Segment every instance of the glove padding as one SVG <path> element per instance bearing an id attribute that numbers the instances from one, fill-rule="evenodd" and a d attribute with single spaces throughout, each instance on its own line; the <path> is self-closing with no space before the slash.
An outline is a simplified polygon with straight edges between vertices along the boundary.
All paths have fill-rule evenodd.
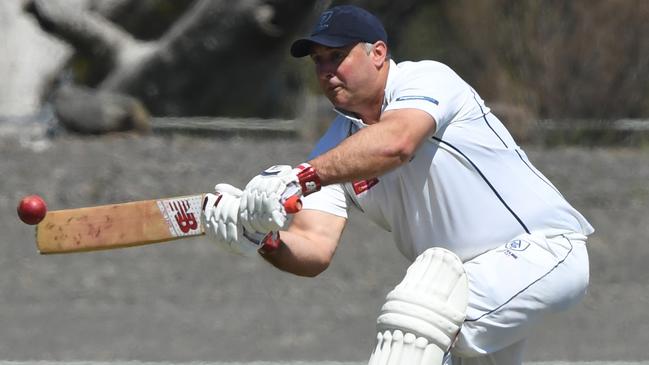
<path id="1" fill-rule="evenodd" d="M 247 185 L 241 196 L 241 203 L 239 211 L 243 226 L 248 230 L 255 231 L 273 231 L 278 230 L 283 227 L 287 219 L 286 213 L 282 203 L 282 195 L 289 184 L 291 184 L 296 177 L 292 172 L 292 168 L 287 165 L 276 165 L 266 170 L 261 174 L 253 178 Z"/>
<path id="2" fill-rule="evenodd" d="M 276 231 L 282 228 L 287 220 L 287 213 L 283 204 L 286 199 L 294 195 L 302 196 L 307 195 L 320 189 L 320 181 L 314 169 L 308 164 L 304 163 L 295 168 L 285 165 L 272 166 L 252 179 L 247 185 L 241 196 L 241 203 L 239 212 L 243 227 L 249 231 L 263 232 Z"/>
<path id="3" fill-rule="evenodd" d="M 263 245 L 264 240 L 268 235 L 270 231 L 246 231 L 240 223 L 239 214 L 242 192 L 240 189 L 228 184 L 217 184 L 214 189 L 214 194 L 209 193 L 205 195 L 203 203 L 203 212 L 206 224 L 206 231 L 208 236 L 213 240 L 219 243 L 233 252 L 247 256 L 254 255 Z"/>

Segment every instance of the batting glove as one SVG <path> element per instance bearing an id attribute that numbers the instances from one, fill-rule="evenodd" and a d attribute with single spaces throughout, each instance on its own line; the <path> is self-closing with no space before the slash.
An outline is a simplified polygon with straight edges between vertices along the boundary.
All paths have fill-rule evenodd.
<path id="1" fill-rule="evenodd" d="M 262 246 L 266 252 L 276 249 L 279 244 L 279 236 L 277 232 L 271 232 L 249 231 L 243 228 L 239 221 L 239 210 L 241 201 L 242 191 L 234 186 L 227 184 L 217 184 L 213 194 L 206 194 L 203 201 L 203 209 L 206 225 L 206 231 L 209 237 L 231 251 L 246 256 L 253 256 Z"/>
<path id="2" fill-rule="evenodd" d="M 321 189 L 320 179 L 313 167 L 306 162 L 294 168 L 287 165 L 277 165 L 269 168 L 252 179 L 247 185 L 241 196 L 241 204 L 239 208 L 239 213 L 243 227 L 248 231 L 259 232 L 277 231 L 283 227 L 287 220 L 287 212 L 283 204 L 286 199 L 294 195 L 305 196 Z"/>

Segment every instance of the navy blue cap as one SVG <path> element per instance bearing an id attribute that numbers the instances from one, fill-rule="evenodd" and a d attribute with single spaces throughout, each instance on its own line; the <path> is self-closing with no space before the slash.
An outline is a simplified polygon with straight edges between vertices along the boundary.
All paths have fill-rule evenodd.
<path id="1" fill-rule="evenodd" d="M 309 55 L 314 44 L 319 44 L 328 47 L 337 48 L 361 42 L 374 43 L 381 40 L 387 43 L 387 34 L 382 24 L 378 18 L 364 9 L 351 5 L 343 5 L 329 8 L 321 14 L 318 22 L 309 37 L 299 39 L 294 42 L 290 48 L 290 52 L 293 57 L 303 57 Z"/>

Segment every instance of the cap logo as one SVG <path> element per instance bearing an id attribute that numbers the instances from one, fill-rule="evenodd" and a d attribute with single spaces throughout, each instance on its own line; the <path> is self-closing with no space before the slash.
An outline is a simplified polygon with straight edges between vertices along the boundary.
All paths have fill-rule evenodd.
<path id="1" fill-rule="evenodd" d="M 322 31 L 329 27 L 329 22 L 331 19 L 333 15 L 333 11 L 326 11 L 321 14 L 321 15 L 318 23 L 313 33 L 317 33 Z"/>

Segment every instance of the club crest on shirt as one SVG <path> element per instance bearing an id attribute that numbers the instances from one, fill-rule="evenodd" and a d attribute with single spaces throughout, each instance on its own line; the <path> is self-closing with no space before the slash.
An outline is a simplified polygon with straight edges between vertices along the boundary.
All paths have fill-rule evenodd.
<path id="1" fill-rule="evenodd" d="M 507 243 L 505 246 L 508 249 L 515 251 L 522 251 L 526 250 L 529 246 L 530 245 L 528 242 L 520 240 L 521 239 L 517 239 Z"/>
<path id="2" fill-rule="evenodd" d="M 378 178 L 373 178 L 371 179 L 365 180 L 361 180 L 354 182 L 353 183 L 353 188 L 356 195 L 359 195 L 364 192 L 368 190 L 374 186 L 379 182 Z"/>

